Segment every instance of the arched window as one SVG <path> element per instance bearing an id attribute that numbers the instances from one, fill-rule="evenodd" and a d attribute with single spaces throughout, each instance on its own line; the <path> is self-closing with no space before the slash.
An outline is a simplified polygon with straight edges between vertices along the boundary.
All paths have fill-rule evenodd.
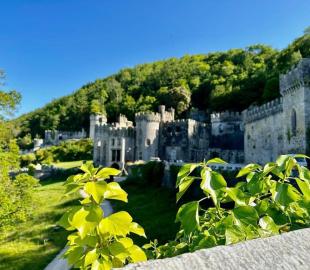
<path id="1" fill-rule="evenodd" d="M 297 117 L 295 109 L 293 109 L 291 115 L 291 126 L 292 136 L 296 136 L 297 122 Z"/>

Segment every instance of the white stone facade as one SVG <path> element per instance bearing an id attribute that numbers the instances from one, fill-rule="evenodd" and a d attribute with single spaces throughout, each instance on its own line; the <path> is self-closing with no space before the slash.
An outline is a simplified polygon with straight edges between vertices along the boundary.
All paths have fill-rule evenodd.
<path id="1" fill-rule="evenodd" d="M 309 153 L 310 131 L 310 59 L 304 59 L 286 75 L 280 75 L 280 90 L 282 97 L 260 106 L 252 106 L 241 113 L 233 112 L 214 113 L 208 116 L 196 113 L 190 116 L 196 119 L 188 119 L 174 120 L 174 109 L 166 111 L 164 106 L 159 106 L 159 113 L 136 113 L 135 118 L 135 125 L 124 116 L 120 116 L 119 121 L 113 124 L 108 124 L 104 116 L 90 116 L 90 135 L 94 140 L 94 162 L 99 165 L 110 166 L 115 163 L 120 167 L 124 166 L 126 162 L 140 160 L 148 161 L 157 157 L 162 160 L 173 161 L 195 162 L 219 156 L 229 162 L 235 163 L 254 162 L 262 164 L 276 159 L 280 154 L 295 153 Z"/>
<path id="2" fill-rule="evenodd" d="M 280 76 L 280 92 L 283 97 L 258 107 L 251 107 L 243 112 L 245 127 L 245 141 L 244 150 L 246 163 L 252 162 L 265 163 L 274 160 L 278 156 L 282 154 L 309 153 L 310 106 L 310 59 L 302 59 L 296 67 L 286 74 Z"/>

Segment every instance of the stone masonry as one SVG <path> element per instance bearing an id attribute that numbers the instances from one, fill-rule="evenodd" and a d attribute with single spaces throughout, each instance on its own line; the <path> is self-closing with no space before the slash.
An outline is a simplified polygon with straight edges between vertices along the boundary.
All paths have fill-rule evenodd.
<path id="1" fill-rule="evenodd" d="M 263 163 L 275 160 L 280 154 L 295 153 L 309 153 L 310 117 L 310 59 L 302 59 L 289 73 L 280 76 L 280 89 L 281 97 L 261 106 L 251 106 L 241 113 L 237 112 L 229 112 L 213 113 L 208 115 L 198 111 L 191 113 L 190 118 L 175 120 L 174 108 L 166 111 L 165 106 L 160 106 L 158 113 L 150 113 L 142 112 L 135 115 L 135 125 L 124 116 L 120 116 L 118 123 L 108 124 L 105 115 L 91 115 L 90 120 L 90 136 L 94 141 L 94 162 L 98 165 L 110 166 L 114 164 L 121 168 L 129 161 L 142 160 L 146 161 L 159 159 L 174 162 L 196 162 L 215 157 L 220 157 L 229 162 L 234 163 L 254 162 Z"/>

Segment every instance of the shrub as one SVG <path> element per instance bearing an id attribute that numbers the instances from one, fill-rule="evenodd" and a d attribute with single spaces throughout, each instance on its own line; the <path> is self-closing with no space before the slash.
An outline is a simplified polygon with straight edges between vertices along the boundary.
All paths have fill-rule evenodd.
<path id="1" fill-rule="evenodd" d="M 29 175 L 25 174 L 18 174 L 14 180 L 11 180 L 8 176 L 1 175 L 0 180 L 0 230 L 8 226 L 13 225 L 17 222 L 25 221 L 30 215 L 32 210 L 35 205 L 35 201 L 33 197 L 33 191 L 34 187 L 38 186 L 38 180 Z"/>
<path id="2" fill-rule="evenodd" d="M 97 169 L 90 162 L 81 166 L 81 169 L 84 173 L 71 176 L 66 180 L 67 194 L 77 191 L 83 190 L 85 194 L 85 198 L 80 201 L 80 205 L 74 207 L 63 216 L 59 222 L 59 224 L 69 231 L 74 231 L 68 237 L 68 249 L 64 255 L 70 264 L 77 268 L 84 269 L 104 269 L 108 270 L 114 267 L 121 267 L 126 263 L 142 261 L 146 260 L 146 256 L 142 249 L 135 245 L 132 240 L 127 236 L 131 233 L 146 237 L 142 227 L 136 223 L 132 222 L 132 218 L 126 211 L 121 211 L 104 217 L 101 205 L 106 199 L 112 199 L 127 202 L 127 194 L 116 181 L 108 183 L 106 180 L 113 176 L 120 174 L 118 170 L 111 168 Z"/>
<path id="3" fill-rule="evenodd" d="M 34 153 L 30 153 L 28 154 L 22 155 L 20 159 L 21 163 L 21 166 L 24 167 L 28 166 L 34 162 L 36 161 L 36 155 Z"/>
<path id="4" fill-rule="evenodd" d="M 27 154 L 21 156 L 21 166 L 27 166 L 33 163 L 50 164 L 54 162 L 61 162 L 81 160 L 88 160 L 92 159 L 92 155 L 93 145 L 92 141 L 89 139 L 83 139 L 76 141 L 63 141 L 60 145 L 56 146 L 51 146 L 46 148 L 42 148 L 37 150 L 33 153 Z"/>
<path id="5" fill-rule="evenodd" d="M 183 196 L 194 182 L 198 182 L 206 197 L 198 201 L 192 201 L 184 204 L 178 209 L 176 220 L 182 224 L 175 240 L 159 247 L 155 241 L 143 247 L 152 251 L 152 257 L 159 258 L 174 256 L 184 252 L 193 251 L 218 245 L 231 244 L 250 239 L 270 236 L 289 231 L 310 226 L 309 204 L 310 194 L 310 171 L 306 168 L 299 165 L 294 157 L 283 155 L 278 158 L 276 162 L 271 162 L 263 166 L 256 164 L 249 164 L 239 171 L 237 178 L 245 178 L 246 181 L 237 183 L 232 187 L 228 187 L 227 183 L 223 176 L 208 166 L 213 163 L 225 163 L 221 159 L 215 159 L 201 163 L 184 165 L 178 173 L 177 182 L 178 191 L 177 201 Z M 204 208 L 202 203 L 205 199 L 213 201 L 213 207 Z M 200 175 L 193 174 L 198 168 L 200 171 Z M 298 157 L 303 155 L 295 155 Z"/>
<path id="6" fill-rule="evenodd" d="M 162 162 L 155 161 L 151 161 L 146 163 L 140 164 L 131 165 L 130 170 L 130 174 L 127 179 L 127 180 L 146 185 L 161 186 L 163 177 L 164 175 L 164 163 Z"/>

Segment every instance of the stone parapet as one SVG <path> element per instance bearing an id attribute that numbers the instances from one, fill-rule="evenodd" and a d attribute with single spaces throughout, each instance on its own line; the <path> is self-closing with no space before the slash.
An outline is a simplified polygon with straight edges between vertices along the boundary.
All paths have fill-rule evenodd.
<path id="1" fill-rule="evenodd" d="M 161 120 L 161 115 L 159 113 L 149 112 L 139 112 L 135 114 L 135 119 L 136 123 L 138 121 L 157 122 L 160 122 Z"/>
<path id="2" fill-rule="evenodd" d="M 302 229 L 267 238 L 263 238 L 246 241 L 233 245 L 223 246 L 219 246 L 212 248 L 200 250 L 192 253 L 187 253 L 176 257 L 159 260 L 153 260 L 146 262 L 129 265 L 121 269 L 128 270 L 186 270 L 190 269 L 193 270 L 208 269 L 213 270 L 217 269 L 226 270 L 232 270 L 236 269 L 243 270 L 254 269 L 258 270 L 275 269 L 282 269 L 291 270 L 295 269 L 302 270 L 309 270 L 310 258 L 309 254 L 310 246 L 310 229 Z"/>
<path id="3" fill-rule="evenodd" d="M 225 111 L 223 112 L 216 112 L 211 114 L 211 121 L 212 123 L 217 122 L 234 121 L 242 121 L 242 113 L 238 112 L 229 111 Z"/>
<path id="4" fill-rule="evenodd" d="M 98 134 L 100 139 L 100 134 L 105 134 L 106 136 L 123 137 L 128 137 L 133 136 L 135 130 L 134 127 L 119 127 L 111 125 L 105 125 L 101 126 L 96 126 L 95 133 L 97 138 Z"/>
<path id="5" fill-rule="evenodd" d="M 274 115 L 278 113 L 283 112 L 283 101 L 282 97 L 277 99 L 273 100 L 260 106 L 253 106 L 242 112 L 244 122 L 247 123 L 253 122 L 269 116 Z"/>
<path id="6" fill-rule="evenodd" d="M 302 86 L 310 86 L 310 58 L 305 58 L 300 61 L 296 66 L 287 73 L 283 75 L 280 75 L 280 91 L 282 95 L 285 95 L 300 88 Z"/>

